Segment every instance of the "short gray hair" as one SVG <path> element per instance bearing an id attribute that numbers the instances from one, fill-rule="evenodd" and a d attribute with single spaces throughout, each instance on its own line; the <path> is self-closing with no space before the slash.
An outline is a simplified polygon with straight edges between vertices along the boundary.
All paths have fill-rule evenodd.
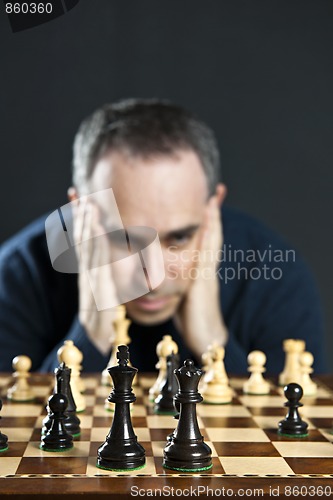
<path id="1" fill-rule="evenodd" d="M 207 179 L 209 195 L 213 195 L 220 178 L 220 166 L 219 153 L 214 133 L 207 125 L 190 112 L 167 101 L 155 99 L 127 99 L 111 104 L 107 104 L 97 110 L 82 122 L 75 137 L 73 149 L 73 182 L 80 194 L 87 194 L 89 181 L 96 163 L 108 150 L 127 150 L 130 154 L 145 157 L 156 155 L 167 155 L 179 150 L 192 150 L 198 155 Z"/>

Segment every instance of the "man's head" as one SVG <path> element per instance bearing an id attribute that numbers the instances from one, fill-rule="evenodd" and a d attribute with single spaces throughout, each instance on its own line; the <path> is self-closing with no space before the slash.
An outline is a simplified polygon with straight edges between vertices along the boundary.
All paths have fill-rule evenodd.
<path id="1" fill-rule="evenodd" d="M 218 183 L 220 172 L 218 151 L 213 132 L 202 122 L 186 110 L 163 101 L 153 100 L 127 100 L 101 108 L 83 122 L 76 136 L 74 145 L 73 176 L 75 197 L 112 187 L 124 226 L 150 226 L 158 231 L 165 261 L 166 279 L 156 290 L 127 304 L 127 311 L 133 319 L 144 324 L 158 323 L 172 316 L 184 297 L 191 283 L 191 273 L 200 244 L 201 232 L 209 197 L 217 195 L 221 203 L 225 194 L 224 186 Z M 106 221 L 110 215 L 105 199 L 100 207 Z"/>
<path id="2" fill-rule="evenodd" d="M 80 195 L 90 192 L 89 181 L 95 166 L 100 158 L 110 151 L 120 151 L 130 156 L 147 159 L 158 156 L 169 156 L 178 151 L 192 151 L 196 153 L 205 173 L 209 195 L 214 194 L 220 175 L 219 154 L 214 134 L 210 128 L 191 113 L 184 109 L 162 100 L 152 99 L 128 99 L 112 104 L 107 104 L 97 110 L 82 123 L 76 135 L 74 143 L 73 168 L 73 182 Z"/>

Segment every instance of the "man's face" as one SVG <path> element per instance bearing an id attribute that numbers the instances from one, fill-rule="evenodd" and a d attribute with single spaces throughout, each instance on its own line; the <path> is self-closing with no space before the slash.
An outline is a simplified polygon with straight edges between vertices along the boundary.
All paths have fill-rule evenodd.
<path id="1" fill-rule="evenodd" d="M 195 261 L 197 257 L 208 194 L 206 178 L 197 155 L 193 151 L 181 150 L 170 156 L 158 156 L 147 159 L 115 152 L 105 155 L 96 165 L 91 179 L 90 188 L 91 193 L 112 187 L 124 226 L 150 226 L 158 232 L 163 254 L 166 276 L 162 284 L 151 292 L 126 304 L 129 316 L 138 323 L 150 325 L 162 322 L 173 316 L 191 284 L 191 270 L 196 265 Z M 104 200 L 101 208 L 107 218 L 108 211 L 107 200 Z"/>

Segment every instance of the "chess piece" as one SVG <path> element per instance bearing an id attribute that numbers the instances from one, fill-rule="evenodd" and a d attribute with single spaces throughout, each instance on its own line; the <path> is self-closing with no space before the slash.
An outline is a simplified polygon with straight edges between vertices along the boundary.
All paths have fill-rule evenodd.
<path id="1" fill-rule="evenodd" d="M 178 354 L 173 353 L 167 357 L 167 374 L 166 381 L 162 389 L 161 394 L 156 397 L 155 401 L 155 405 L 154 409 L 155 413 L 160 414 L 166 414 L 175 415 L 178 413 L 176 408 L 174 404 L 174 398 L 176 394 L 178 389 L 178 385 L 177 380 L 175 376 L 175 371 L 179 366 L 179 358 Z"/>
<path id="2" fill-rule="evenodd" d="M 205 403 L 216 404 L 226 404 L 232 402 L 233 391 L 229 385 L 229 381 L 224 366 L 224 359 L 225 351 L 223 347 L 217 345 L 212 348 L 212 362 L 210 370 L 207 375 L 205 382 L 202 387 L 201 393 Z"/>
<path id="3" fill-rule="evenodd" d="M 12 366 L 14 371 L 13 376 L 16 380 L 14 385 L 8 389 L 7 394 L 7 398 L 13 401 L 20 402 L 26 402 L 34 400 L 34 395 L 31 389 L 28 384 L 29 373 L 28 373 L 31 368 L 31 359 L 27 356 L 23 355 L 19 355 L 14 358 L 12 362 Z"/>
<path id="4" fill-rule="evenodd" d="M 55 392 L 63 394 L 66 397 L 68 402 L 66 412 L 67 417 L 64 422 L 65 427 L 68 432 L 74 437 L 78 437 L 80 434 L 80 420 L 76 414 L 76 405 L 72 394 L 70 382 L 71 374 L 71 369 L 64 364 L 66 363 L 61 363 L 55 371 L 57 391 Z"/>
<path id="5" fill-rule="evenodd" d="M 0 452 L 6 451 L 8 448 L 8 437 L 4 434 L 1 433 L 1 430 L 0 432 Z M 2 408 L 2 401 L 0 398 L 0 412 Z"/>
<path id="6" fill-rule="evenodd" d="M 56 382 L 55 393 L 63 394 L 66 398 L 67 402 L 65 413 L 65 417 L 64 424 L 66 431 L 70 433 L 74 437 L 80 436 L 80 420 L 76 414 L 76 406 L 73 397 L 70 384 L 70 380 L 71 370 L 63 362 L 55 370 Z M 52 423 L 49 415 L 43 421 L 43 427 L 42 432 L 44 433 L 49 430 Z"/>
<path id="7" fill-rule="evenodd" d="M 212 368 L 213 358 L 212 360 L 213 350 L 219 345 L 217 342 L 213 342 L 215 343 L 209 345 L 207 350 L 204 354 L 203 352 L 201 359 L 202 363 L 202 369 L 204 373 L 200 380 L 200 385 L 201 383 L 203 387 L 206 382 L 207 376 L 209 381 L 211 366 Z"/>
<path id="8" fill-rule="evenodd" d="M 125 344 L 118 347 L 117 357 L 118 359 L 118 365 L 107 369 L 113 380 L 113 389 L 108 399 L 115 404 L 114 416 L 111 428 L 105 442 L 98 448 L 97 467 L 108 470 L 131 470 L 141 468 L 145 465 L 145 450 L 138 442 L 132 426 L 130 411 L 130 404 L 137 400 L 132 390 L 132 381 L 138 369 L 128 366 L 129 356 L 129 349 Z"/>
<path id="9" fill-rule="evenodd" d="M 305 350 L 305 341 L 298 339 L 287 339 L 283 341 L 283 348 L 286 354 L 285 365 L 283 370 L 279 377 L 279 385 L 282 386 L 286 385 L 292 382 L 295 383 L 301 383 L 301 374 L 299 358 L 301 353 Z"/>
<path id="10" fill-rule="evenodd" d="M 196 404 L 203 400 L 197 389 L 200 378 L 203 374 L 202 370 L 195 367 L 192 360 L 187 359 L 182 367 L 175 371 L 179 386 L 179 389 L 174 400 L 180 404 L 180 413 L 177 427 L 170 436 L 164 449 L 163 467 L 170 469 L 184 471 L 198 471 L 210 469 L 212 467 L 211 450 L 209 446 L 205 443 L 200 431 L 197 420 L 196 411 Z"/>
<path id="11" fill-rule="evenodd" d="M 167 366 L 166 359 L 169 355 L 173 353 L 178 354 L 178 345 L 175 343 L 170 335 L 164 335 L 161 341 L 157 344 L 156 349 L 156 353 L 159 360 L 157 364 L 156 363 L 156 368 L 159 369 L 159 373 L 153 385 L 149 390 L 149 400 L 154 401 L 161 391 L 166 382 L 167 372 Z"/>
<path id="12" fill-rule="evenodd" d="M 75 402 L 77 412 L 81 412 L 85 410 L 86 405 L 85 397 L 81 393 L 82 389 L 84 389 L 83 383 L 80 377 L 80 372 L 82 368 L 81 363 L 82 363 L 83 355 L 81 351 L 75 346 L 73 340 L 66 340 L 63 345 L 59 348 L 57 352 L 59 363 L 64 362 L 71 370 L 70 382 L 72 394 Z"/>
<path id="13" fill-rule="evenodd" d="M 269 394 L 270 390 L 269 382 L 265 381 L 262 374 L 265 370 L 264 366 L 266 362 L 266 356 L 262 351 L 257 350 L 250 352 L 247 359 L 249 364 L 248 370 L 251 374 L 248 380 L 244 383 L 243 388 L 243 392 L 246 394 L 260 395 L 264 395 Z"/>
<path id="14" fill-rule="evenodd" d="M 57 393 L 51 396 L 48 401 L 48 407 L 50 411 L 49 417 L 50 421 L 50 427 L 44 435 L 42 435 L 40 448 L 45 451 L 61 451 L 69 449 L 73 447 L 73 437 L 65 428 L 64 421 L 66 418 L 66 413 L 65 413 L 68 401 L 65 395 Z"/>
<path id="15" fill-rule="evenodd" d="M 106 368 L 103 370 L 101 380 L 102 385 L 110 386 L 113 383 L 109 375 L 108 368 L 117 365 L 117 350 L 119 345 L 129 345 L 131 341 L 128 332 L 131 321 L 126 318 L 126 308 L 124 305 L 120 305 L 115 308 L 116 310 L 116 319 L 112 322 L 113 326 L 114 337 L 111 338 L 112 350 L 110 359 Z"/>
<path id="16" fill-rule="evenodd" d="M 300 357 L 301 375 L 301 384 L 303 391 L 303 396 L 314 396 L 317 391 L 317 384 L 311 380 L 310 374 L 314 372 L 312 366 L 314 360 L 313 356 L 310 352 L 306 351 L 301 353 Z"/>
<path id="17" fill-rule="evenodd" d="M 291 437 L 304 437 L 308 435 L 307 428 L 308 424 L 302 420 L 297 409 L 303 405 L 299 402 L 303 395 L 303 391 L 301 386 L 296 383 L 290 383 L 284 387 L 284 394 L 288 401 L 283 405 L 289 408 L 288 413 L 285 419 L 279 422 L 278 427 L 278 434 L 285 435 Z"/>

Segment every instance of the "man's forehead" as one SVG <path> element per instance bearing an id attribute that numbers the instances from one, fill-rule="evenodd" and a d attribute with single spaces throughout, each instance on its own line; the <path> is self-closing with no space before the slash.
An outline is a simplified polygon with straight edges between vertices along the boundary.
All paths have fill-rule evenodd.
<path id="1" fill-rule="evenodd" d="M 194 153 L 184 152 L 176 157 L 164 157 L 152 159 L 148 162 L 141 158 L 131 160 L 118 156 L 111 155 L 102 160 L 96 167 L 94 182 L 95 188 L 112 187 L 119 211 L 125 225 L 149 225 L 163 231 L 175 231 L 192 224 L 200 224 L 203 209 L 207 201 L 207 185 L 205 176 L 200 163 Z M 112 216 L 107 196 L 101 198 L 101 207 L 104 214 L 108 219 Z"/>
<path id="2" fill-rule="evenodd" d="M 105 189 L 111 187 L 120 192 L 134 189 L 138 192 L 146 192 L 148 188 L 153 188 L 160 183 L 164 183 L 164 187 L 170 189 L 199 189 L 202 191 L 208 191 L 207 184 L 207 180 L 201 163 L 196 153 L 190 150 L 179 150 L 167 155 L 163 154 L 146 157 L 132 155 L 117 151 L 110 152 L 101 158 L 95 166 L 91 180 L 91 186 L 100 189 Z"/>

